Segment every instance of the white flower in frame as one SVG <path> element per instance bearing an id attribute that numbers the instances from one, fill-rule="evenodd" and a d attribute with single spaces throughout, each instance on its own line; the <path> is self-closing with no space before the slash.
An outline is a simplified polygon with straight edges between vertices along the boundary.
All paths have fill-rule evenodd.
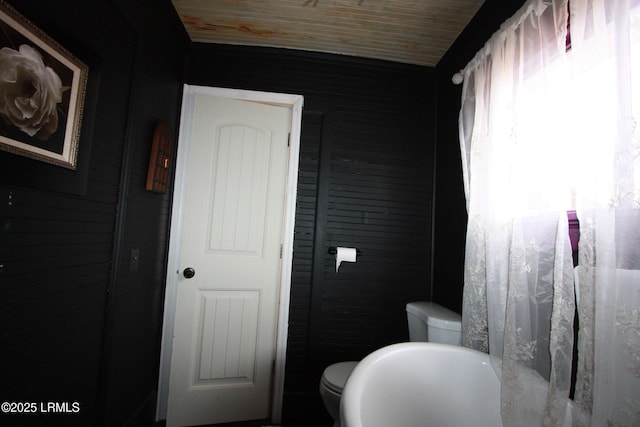
<path id="1" fill-rule="evenodd" d="M 58 117 L 57 106 L 62 100 L 62 93 L 63 89 L 61 80 L 54 70 L 44 64 L 41 54 L 30 45 L 22 44 L 17 51 L 7 47 L 0 48 L 0 117 L 7 123 L 15 126 L 30 136 L 34 136 L 42 140 L 46 140 L 58 129 Z"/>

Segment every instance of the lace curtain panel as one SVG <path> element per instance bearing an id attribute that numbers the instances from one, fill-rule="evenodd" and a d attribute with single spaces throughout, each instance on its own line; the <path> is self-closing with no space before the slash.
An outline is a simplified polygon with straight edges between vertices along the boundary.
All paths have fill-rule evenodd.
<path id="1" fill-rule="evenodd" d="M 574 68 L 574 84 L 571 120 L 580 144 L 575 161 L 583 166 L 576 174 L 576 206 L 581 228 L 579 248 L 579 309 L 580 329 L 578 335 L 579 364 L 575 400 L 579 408 L 591 416 L 591 426 L 640 426 L 640 130 L 637 125 L 640 114 L 640 5 L 638 1 L 572 1 L 571 12 L 572 64 Z"/>
<path id="2" fill-rule="evenodd" d="M 488 42 L 464 70 L 460 119 L 460 140 L 468 215 L 463 308 L 463 344 L 489 353 L 502 385 L 502 413 L 504 426 L 640 426 L 640 131 L 635 123 L 640 116 L 640 13 L 637 0 L 540 0 L 527 2 Z M 567 211 L 576 209 L 580 223 L 579 263 L 575 276 L 567 223 Z M 576 369 L 575 396 L 568 419 L 567 408 L 572 387 L 571 371 Z M 575 310 L 578 314 L 577 360 L 573 359 Z M 567 35 L 570 20 L 570 47 Z"/>

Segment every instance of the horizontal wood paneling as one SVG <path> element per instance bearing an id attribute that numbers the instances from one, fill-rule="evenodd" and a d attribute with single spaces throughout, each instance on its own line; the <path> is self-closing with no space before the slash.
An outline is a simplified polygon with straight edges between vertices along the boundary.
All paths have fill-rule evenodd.
<path id="1" fill-rule="evenodd" d="M 0 184 L 0 195 L 4 203 L 1 211 L 3 252 L 0 299 L 3 303 L 0 319 L 0 333 L 3 349 L 11 349 L 2 353 L 2 371 L 6 373 L 2 389 L 2 400 L 49 401 L 80 401 L 81 411 L 72 417 L 61 418 L 44 414 L 28 418 L 17 416 L 10 420 L 10 425 L 91 425 L 96 422 L 100 404 L 97 399 L 100 381 L 100 364 L 102 360 L 107 294 L 112 267 L 113 233 L 117 212 L 124 125 L 129 92 L 129 70 L 126 65 L 132 62 L 133 35 L 108 3 L 96 3 L 94 11 L 79 23 L 77 30 L 87 32 L 74 35 L 61 11 L 68 7 L 77 7 L 69 2 L 48 7 L 36 2 L 19 2 L 15 7 L 63 43 L 73 52 L 73 46 L 81 46 L 80 52 L 91 51 L 92 72 L 100 75 L 99 93 L 89 92 L 86 97 L 100 97 L 94 115 L 91 163 L 102 165 L 96 171 L 89 169 L 86 194 L 82 196 L 66 194 L 64 187 L 51 191 Z M 12 159 L 8 156 L 2 156 L 3 167 L 11 167 Z M 94 69 L 96 56 L 100 58 L 99 69 Z M 112 28 L 120 26 L 115 34 Z"/>
<path id="2" fill-rule="evenodd" d="M 176 123 L 181 85 L 182 56 L 173 56 L 178 50 L 174 46 L 185 41 L 179 31 L 166 31 L 155 40 L 151 34 L 177 20 L 167 1 L 161 7 L 157 2 L 143 24 L 137 24 L 110 0 L 91 1 L 65 0 L 53 3 L 11 1 L 20 12 L 89 65 L 90 82 L 79 149 L 88 153 L 78 171 L 62 176 L 32 160 L 19 159 L 5 152 L 0 153 L 0 346 L 0 370 L 3 376 L 0 394 L 1 401 L 79 401 L 79 414 L 18 416 L 0 415 L 0 425 L 61 426 L 121 425 L 148 402 L 156 387 L 160 326 L 170 193 L 164 196 L 149 195 L 138 182 L 146 172 L 154 119 L 163 118 Z M 131 234 L 144 255 L 139 275 L 130 281 L 136 286 L 119 305 L 110 296 L 127 289 L 116 287 L 122 264 L 118 250 Z M 147 51 L 163 59 L 141 67 L 138 52 L 141 34 L 165 45 L 146 44 Z M 141 77 L 135 70 L 144 71 L 147 85 L 135 100 L 132 94 Z M 125 199 L 133 208 L 131 229 L 120 227 L 127 213 Z M 127 356 L 115 360 L 110 349 L 116 346 Z M 125 325 L 114 344 L 114 323 Z M 112 380 L 111 374 L 118 371 L 118 364 L 123 367 L 120 382 Z M 129 152 L 136 152 L 134 163 L 128 166 L 124 160 Z M 41 174 L 37 179 L 20 179 L 33 172 Z M 135 181 L 136 191 L 129 191 L 128 186 Z"/>
<path id="3" fill-rule="evenodd" d="M 158 122 L 162 120 L 169 122 L 172 132 L 175 152 L 182 86 L 185 40 L 176 36 L 179 23 L 168 1 L 159 4 L 153 0 L 134 2 L 118 1 L 118 7 L 137 35 L 134 65 L 132 72 L 132 88 L 127 120 L 127 141 L 123 161 L 125 172 L 122 179 L 124 184 L 119 201 L 121 212 L 117 226 L 118 238 L 116 245 L 115 272 L 112 279 L 106 335 L 105 362 L 105 425 L 150 425 L 154 420 L 153 406 L 156 402 L 148 397 L 157 390 L 167 251 L 169 238 L 168 229 L 172 192 L 170 187 L 168 192 L 162 194 L 149 192 L 145 188 L 153 135 Z M 130 258 L 133 248 L 139 251 L 138 269 L 130 270 Z M 171 164 L 171 175 L 175 165 Z"/>
<path id="4" fill-rule="evenodd" d="M 357 247 L 363 252 L 355 264 L 343 263 L 336 274 L 333 256 L 324 254 L 324 278 L 319 338 L 322 365 L 341 360 L 358 360 L 379 346 L 408 339 L 404 306 L 409 300 L 426 299 L 429 274 L 429 227 L 432 175 L 430 152 L 421 148 L 428 146 L 433 136 L 432 123 L 420 119 L 420 111 L 408 111 L 398 93 L 384 93 L 396 109 L 361 108 L 370 104 L 363 93 L 363 103 L 341 111 L 334 123 L 329 182 L 326 235 L 327 246 Z"/>
<path id="5" fill-rule="evenodd" d="M 313 111 L 305 111 L 303 117 L 303 124 L 301 136 L 300 164 L 298 182 L 298 190 L 296 210 L 296 221 L 294 233 L 294 256 L 292 268 L 292 284 L 289 316 L 288 349 L 285 378 L 285 389 L 295 391 L 305 390 L 305 374 L 307 367 L 307 350 L 309 346 L 309 308 L 311 299 L 314 235 L 315 229 L 320 147 L 322 135 L 323 113 Z"/>

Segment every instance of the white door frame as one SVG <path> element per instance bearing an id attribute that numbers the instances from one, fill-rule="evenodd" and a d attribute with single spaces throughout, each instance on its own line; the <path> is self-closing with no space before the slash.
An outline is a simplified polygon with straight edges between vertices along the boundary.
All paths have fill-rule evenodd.
<path id="1" fill-rule="evenodd" d="M 286 94 L 188 85 L 184 84 L 181 119 L 176 160 L 176 172 L 173 197 L 167 270 L 158 392 L 156 414 L 156 421 L 166 419 L 169 390 L 169 385 L 179 273 L 180 251 L 182 236 L 183 205 L 186 192 L 188 162 L 191 138 L 191 120 L 193 116 L 193 99 L 197 93 L 219 97 L 286 106 L 292 109 L 286 192 L 285 211 L 283 226 L 283 248 L 282 252 L 275 362 L 272 397 L 271 421 L 277 424 L 281 422 L 288 328 L 294 233 L 299 159 L 303 96 Z"/>

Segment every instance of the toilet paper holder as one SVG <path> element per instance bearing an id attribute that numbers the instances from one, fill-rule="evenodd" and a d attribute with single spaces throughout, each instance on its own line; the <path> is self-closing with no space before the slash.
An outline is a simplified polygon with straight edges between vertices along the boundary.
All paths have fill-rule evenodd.
<path id="1" fill-rule="evenodd" d="M 328 253 L 331 255 L 336 255 L 337 253 L 337 247 L 332 246 L 328 248 Z M 356 248 L 356 254 L 357 256 L 361 256 L 362 255 L 362 251 L 358 248 Z"/>

